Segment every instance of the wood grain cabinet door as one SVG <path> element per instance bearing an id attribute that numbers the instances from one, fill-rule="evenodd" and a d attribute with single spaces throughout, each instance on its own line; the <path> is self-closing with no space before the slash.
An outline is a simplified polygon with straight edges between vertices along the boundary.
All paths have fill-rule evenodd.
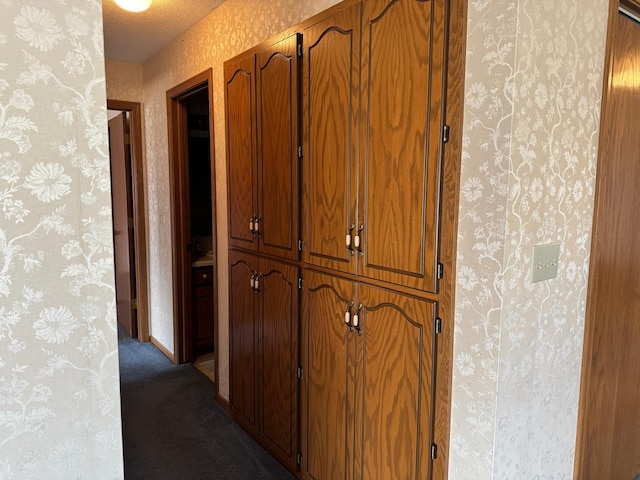
<path id="1" fill-rule="evenodd" d="M 258 216 L 257 187 L 256 140 L 255 111 L 255 66 L 254 55 L 245 55 L 224 64 L 226 119 L 226 129 L 228 208 L 229 245 L 254 250 L 258 248 L 257 236 L 253 232 L 253 220 Z"/>
<path id="2" fill-rule="evenodd" d="M 404 285 L 426 291 L 436 291 L 438 197 L 443 104 L 444 0 L 367 0 L 363 5 L 362 61 L 361 136 L 358 228 L 362 254 L 357 274 L 399 285 Z"/>
<path id="3" fill-rule="evenodd" d="M 299 143 L 298 120 L 299 114 L 298 85 L 299 80 L 298 61 L 298 44 L 301 40 L 300 35 L 294 35 L 256 53 L 258 150 L 258 234 L 260 251 L 289 259 L 298 259 L 299 221 L 299 204 L 298 149 Z"/>
<path id="4" fill-rule="evenodd" d="M 354 478 L 360 480 L 414 480 L 430 478 L 432 431 L 432 390 L 433 368 L 433 323 L 435 316 L 435 303 L 417 299 L 388 291 L 359 284 L 358 289 L 359 326 L 361 330 L 356 348 L 355 377 L 355 427 Z"/>
<path id="5" fill-rule="evenodd" d="M 259 425 L 260 436 L 268 450 L 292 471 L 296 469 L 298 446 L 298 380 L 297 376 L 298 358 L 298 268 L 276 261 L 260 259 L 260 273 L 258 278 L 259 324 L 260 329 L 258 350 L 259 366 Z"/>
<path id="6" fill-rule="evenodd" d="M 255 292 L 252 286 L 252 282 L 257 272 L 257 258 L 252 255 L 236 251 L 229 250 L 229 290 L 230 370 L 230 402 L 232 414 L 235 420 L 253 435 L 257 435 L 257 410 L 258 400 L 256 387 L 257 383 L 257 337 L 258 333 L 257 318 L 257 307 L 258 303 L 255 299 Z"/>
<path id="7" fill-rule="evenodd" d="M 303 376 L 301 383 L 302 465 L 301 477 L 305 479 L 330 480 L 351 478 L 353 459 L 350 449 L 353 445 L 353 408 L 354 382 L 352 372 L 355 338 L 345 323 L 345 312 L 352 309 L 355 296 L 355 285 L 351 282 L 308 271 L 304 273 L 304 287 L 302 295 L 301 322 L 301 361 Z"/>
<path id="8" fill-rule="evenodd" d="M 348 245 L 356 223 L 359 91 L 360 87 L 360 47 L 361 5 L 358 3 L 303 30 L 304 42 L 303 69 L 303 137 L 304 153 L 302 163 L 302 237 L 304 241 L 303 260 L 308 263 L 346 272 L 355 273 L 356 262 L 352 245 Z"/>

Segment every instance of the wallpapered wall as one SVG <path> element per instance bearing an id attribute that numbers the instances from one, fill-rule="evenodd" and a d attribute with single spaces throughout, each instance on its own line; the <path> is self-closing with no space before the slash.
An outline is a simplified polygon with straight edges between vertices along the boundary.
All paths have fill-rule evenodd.
<path id="1" fill-rule="evenodd" d="M 107 135 L 101 5 L 100 0 L 1 0 L 0 31 L 0 479 L 93 479 L 99 470 L 101 478 L 123 478 L 115 305 L 109 165 Z"/>
<path id="2" fill-rule="evenodd" d="M 454 382 L 451 436 L 450 479 L 572 478 L 584 317 L 607 12 L 607 0 L 469 0 L 464 135 L 461 184 L 454 356 Z M 222 62 L 264 39 L 337 2 L 229 0 L 144 66 L 145 119 L 147 128 L 151 301 L 152 335 L 173 351 L 170 219 L 165 92 L 178 83 L 212 66 L 214 83 L 218 235 L 219 303 L 220 393 L 228 399 L 228 319 L 226 183 Z M 536 284 L 528 283 L 531 246 L 558 241 L 562 244 L 558 279 Z"/>
<path id="3" fill-rule="evenodd" d="M 608 2 L 603 0 L 473 0 L 469 2 L 464 130 L 457 274 L 450 473 L 451 480 L 536 478 L 570 479 L 573 469 L 596 159 Z M 529 283 L 530 253 L 532 245 L 561 242 L 559 278 L 535 284 Z"/>
<path id="4" fill-rule="evenodd" d="M 223 62 L 262 41 L 335 4 L 338 0 L 228 0 L 207 17 L 144 65 L 144 112 L 146 128 L 147 174 L 147 190 L 149 202 L 149 226 L 148 235 L 149 247 L 151 335 L 169 350 L 173 351 L 172 291 L 171 276 L 171 230 L 166 101 L 166 91 L 178 84 L 209 68 L 213 68 L 214 86 L 215 169 L 216 181 L 218 259 L 217 257 L 219 322 L 218 341 L 218 360 L 220 365 L 219 394 L 228 399 L 229 392 L 228 361 L 228 307 L 227 208 Z"/>
<path id="5" fill-rule="evenodd" d="M 106 84 L 106 93 L 107 99 L 142 103 L 143 99 L 143 66 L 141 65 L 109 60 L 105 60 Z"/>

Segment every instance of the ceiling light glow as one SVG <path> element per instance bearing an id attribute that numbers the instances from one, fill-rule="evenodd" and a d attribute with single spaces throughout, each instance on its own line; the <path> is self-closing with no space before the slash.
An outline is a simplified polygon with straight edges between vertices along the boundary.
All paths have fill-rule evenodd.
<path id="1" fill-rule="evenodd" d="M 122 8 L 128 11 L 135 12 L 140 12 L 146 10 L 151 6 L 152 0 L 115 0 L 115 3 Z"/>

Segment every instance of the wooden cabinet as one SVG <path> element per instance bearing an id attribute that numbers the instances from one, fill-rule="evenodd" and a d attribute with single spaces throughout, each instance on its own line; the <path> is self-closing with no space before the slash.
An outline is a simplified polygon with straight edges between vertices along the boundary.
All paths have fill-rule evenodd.
<path id="1" fill-rule="evenodd" d="M 304 155 L 302 177 L 303 204 L 302 233 L 306 247 L 302 256 L 305 262 L 429 292 L 437 291 L 438 197 L 440 186 L 443 122 L 444 34 L 445 16 L 444 1 L 423 2 L 414 0 L 366 0 L 304 29 L 303 86 L 303 136 Z"/>
<path id="2" fill-rule="evenodd" d="M 302 294 L 301 343 L 301 361 L 303 372 L 301 385 L 303 478 L 319 480 L 345 479 L 429 479 L 431 435 L 433 362 L 435 303 L 305 270 L 304 277 L 305 287 Z"/>
<path id="3" fill-rule="evenodd" d="M 211 351 L 213 351 L 214 347 L 213 297 L 214 293 L 213 286 L 213 268 L 210 266 L 192 268 L 192 303 L 194 350 L 194 354 L 197 355 Z"/>
<path id="4" fill-rule="evenodd" d="M 255 53 L 241 56 L 224 64 L 226 112 L 229 219 L 229 245 L 292 259 L 298 259 L 299 226 L 298 123 L 299 112 L 298 87 L 299 78 L 298 53 L 299 35 L 293 35 Z"/>
<path id="5" fill-rule="evenodd" d="M 230 264 L 230 397 L 233 416 L 285 465 L 305 479 L 431 479 L 431 449 L 434 442 L 435 311 L 448 309 L 450 282 L 438 286 L 441 252 L 453 259 L 449 245 L 455 238 L 439 239 L 442 214 L 445 236 L 453 237 L 452 211 L 439 212 L 442 197 L 452 205 L 456 187 L 455 167 L 443 172 L 442 154 L 448 131 L 444 119 L 447 0 L 348 0 L 298 27 L 299 33 L 256 48 L 225 63 Z M 305 267 L 301 307 L 298 313 L 298 267 Z M 449 378 L 438 388 L 447 393 Z M 298 239 L 302 239 L 302 259 L 298 252 Z M 301 410 L 299 418 L 296 407 L 299 393 Z M 294 462 L 301 450 L 301 464 Z M 298 365 L 303 373 L 298 383 Z M 395 289 L 415 296 L 391 292 Z"/>
<path id="6" fill-rule="evenodd" d="M 281 262 L 260 258 L 252 254 L 231 250 L 230 255 L 230 269 L 231 393 L 230 403 L 234 418 L 257 438 L 277 458 L 291 470 L 295 470 L 298 451 L 297 419 L 298 413 L 297 385 L 298 349 L 298 268 Z"/>

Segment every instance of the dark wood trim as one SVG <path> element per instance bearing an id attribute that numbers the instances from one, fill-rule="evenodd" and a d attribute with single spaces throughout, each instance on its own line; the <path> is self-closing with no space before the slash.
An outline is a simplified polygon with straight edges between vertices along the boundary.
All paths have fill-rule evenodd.
<path id="1" fill-rule="evenodd" d="M 144 161 L 142 151 L 142 124 L 141 103 L 122 101 L 107 99 L 107 109 L 129 112 L 130 118 L 130 132 L 133 206 L 135 263 L 137 310 L 138 338 L 142 343 L 150 341 L 149 332 L 149 314 L 148 281 L 146 226 L 146 202 L 144 186 Z"/>
<path id="2" fill-rule="evenodd" d="M 450 140 L 443 146 L 442 159 L 440 221 L 439 260 L 444 266 L 444 275 L 439 284 L 437 315 L 442 321 L 442 332 L 437 337 L 436 342 L 434 408 L 434 441 L 438 446 L 438 457 L 433 463 L 432 478 L 442 480 L 448 478 L 452 389 L 453 355 L 455 312 L 455 291 L 460 172 L 461 166 L 466 48 L 467 0 L 447 0 L 445 4 L 447 21 L 445 35 L 445 56 L 446 80 L 444 100 L 444 123 L 450 126 Z"/>
<path id="3" fill-rule="evenodd" d="M 640 0 L 620 0 L 617 8 L 624 7 L 632 12 L 637 15 L 640 16 Z M 615 4 L 615 1 L 611 2 Z"/>
<path id="4" fill-rule="evenodd" d="M 175 360 L 175 356 L 160 342 L 152 336 L 149 336 L 149 341 L 168 358 L 172 361 L 172 362 L 177 363 Z"/>
<path id="5" fill-rule="evenodd" d="M 191 272 L 190 257 L 181 253 L 187 252 L 188 234 L 190 227 L 188 215 L 183 214 L 189 207 L 188 188 L 188 180 L 185 166 L 187 157 L 186 116 L 186 109 L 183 102 L 189 95 L 203 88 L 207 88 L 209 104 L 209 118 L 210 146 L 213 225 L 212 246 L 214 261 L 214 287 L 217 291 L 217 238 L 214 218 L 216 214 L 215 151 L 213 118 L 213 81 L 212 68 L 205 71 L 181 83 L 166 92 L 167 103 L 169 158 L 171 178 L 170 192 L 171 198 L 173 269 L 174 337 L 174 362 L 179 363 L 193 361 L 192 327 L 191 322 L 186 320 L 191 318 L 190 292 L 191 286 Z M 214 317 L 216 365 L 216 377 L 219 378 L 219 363 L 217 359 L 218 345 L 217 299 L 218 295 L 214 290 Z M 216 393 L 218 388 L 218 382 L 216 382 Z"/>

